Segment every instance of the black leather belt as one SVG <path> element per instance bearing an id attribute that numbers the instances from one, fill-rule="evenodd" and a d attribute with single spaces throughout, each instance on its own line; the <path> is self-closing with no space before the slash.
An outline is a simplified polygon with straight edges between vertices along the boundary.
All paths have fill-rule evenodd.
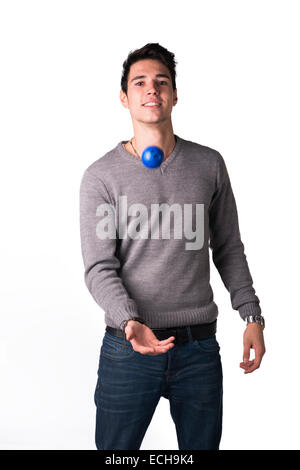
<path id="1" fill-rule="evenodd" d="M 155 335 L 159 340 L 163 340 L 168 338 L 171 336 L 175 337 L 174 343 L 181 344 L 189 341 L 188 327 L 190 329 L 191 335 L 193 340 L 200 339 L 204 339 L 214 335 L 216 332 L 217 319 L 214 322 L 210 323 L 201 324 L 179 327 L 152 329 L 152 330 Z M 117 337 L 124 338 L 126 333 L 120 329 L 113 328 L 109 326 L 106 326 L 106 331 L 112 335 Z"/>

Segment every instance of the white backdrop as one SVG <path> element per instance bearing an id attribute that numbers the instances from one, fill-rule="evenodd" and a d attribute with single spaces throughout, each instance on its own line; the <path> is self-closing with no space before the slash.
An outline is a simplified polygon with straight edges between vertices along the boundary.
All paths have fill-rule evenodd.
<path id="1" fill-rule="evenodd" d="M 299 239 L 298 215 L 299 175 L 299 2 L 290 0 L 164 1 L 116 1 L 111 3 L 98 1 L 0 1 L 1 72 L 0 76 L 1 162 L 0 174 L 1 234 L 0 423 L 0 449 L 94 449 L 95 408 L 93 398 L 100 348 L 105 328 L 103 312 L 94 301 L 84 284 L 79 231 L 79 184 L 85 168 L 115 146 L 119 141 L 133 137 L 129 111 L 122 107 L 119 98 L 122 64 L 130 51 L 156 41 L 176 54 L 178 102 L 172 113 L 174 132 L 182 137 L 217 149 L 225 158 L 238 208 L 241 234 L 254 284 L 266 320 L 265 341 L 267 350 L 259 370 L 247 375 L 238 367 L 242 357 L 242 339 L 245 325 L 230 304 L 230 297 L 215 267 L 211 263 L 211 281 L 219 311 L 218 333 L 224 374 L 224 413 L 221 449 L 300 449 L 298 425 L 300 419 L 298 342 L 299 330 L 299 258 L 297 246 Z M 178 449 L 176 435 L 167 400 L 162 397 L 140 449 Z"/>

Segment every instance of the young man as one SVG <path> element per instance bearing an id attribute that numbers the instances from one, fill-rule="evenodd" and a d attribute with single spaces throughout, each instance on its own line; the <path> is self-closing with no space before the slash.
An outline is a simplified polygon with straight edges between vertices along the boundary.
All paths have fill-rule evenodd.
<path id="1" fill-rule="evenodd" d="M 212 251 L 213 260 L 230 295 L 232 306 L 247 323 L 244 335 L 243 362 L 239 365 L 249 374 L 259 367 L 265 350 L 263 334 L 264 323 L 240 236 L 236 205 L 224 159 L 219 152 L 209 147 L 183 139 L 173 132 L 171 113 L 177 102 L 174 54 L 156 43 L 131 52 L 123 65 L 120 98 L 122 105 L 130 111 L 134 134 L 130 141 L 122 141 L 114 148 L 89 166 L 84 173 L 80 189 L 80 226 L 86 285 L 95 300 L 105 313 L 106 330 L 101 349 L 95 397 L 96 409 L 96 447 L 102 450 L 128 450 L 139 449 L 161 395 L 169 400 L 171 415 L 175 423 L 179 450 L 219 449 L 222 427 L 223 379 L 219 345 L 216 338 L 216 321 L 218 313 L 209 279 L 209 247 Z M 142 151 L 149 146 L 157 146 L 163 150 L 165 160 L 156 168 L 147 168 L 141 159 Z M 250 361 L 250 347 L 255 349 L 255 359 Z"/>

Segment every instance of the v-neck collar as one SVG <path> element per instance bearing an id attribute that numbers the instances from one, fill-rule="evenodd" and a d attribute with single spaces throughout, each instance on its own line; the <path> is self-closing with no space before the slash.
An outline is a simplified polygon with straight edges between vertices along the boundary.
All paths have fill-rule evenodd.
<path id="1" fill-rule="evenodd" d="M 167 167 L 175 158 L 178 154 L 181 148 L 182 144 L 182 140 L 178 135 L 174 134 L 174 135 L 176 139 L 176 143 L 172 152 L 168 158 L 162 162 L 162 163 L 159 167 L 155 168 L 151 168 L 151 169 L 146 167 L 141 160 L 141 159 L 128 152 L 123 146 L 124 143 L 125 145 L 128 141 L 127 140 L 123 140 L 118 143 L 117 148 L 117 149 L 122 157 L 125 157 L 138 165 L 142 167 L 146 170 L 149 171 L 149 170 L 163 173 L 164 171 Z"/>

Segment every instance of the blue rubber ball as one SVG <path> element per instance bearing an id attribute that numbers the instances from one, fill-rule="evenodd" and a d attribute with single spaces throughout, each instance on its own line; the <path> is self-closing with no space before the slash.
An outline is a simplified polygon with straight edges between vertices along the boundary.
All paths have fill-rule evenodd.
<path id="1" fill-rule="evenodd" d="M 154 146 L 150 146 L 146 148 L 145 148 L 142 154 L 141 158 L 144 165 L 149 168 L 156 168 L 160 166 L 164 159 L 164 155 L 163 150 L 158 147 Z"/>

